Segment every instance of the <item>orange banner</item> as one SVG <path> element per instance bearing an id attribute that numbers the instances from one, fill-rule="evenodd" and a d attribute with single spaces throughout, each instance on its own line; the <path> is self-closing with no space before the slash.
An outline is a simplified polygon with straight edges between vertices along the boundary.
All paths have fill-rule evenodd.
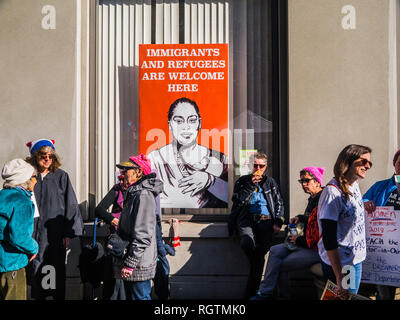
<path id="1" fill-rule="evenodd" d="M 152 167 L 163 181 L 165 191 L 161 199 L 161 207 L 184 208 L 227 207 L 227 164 L 228 144 L 228 44 L 175 44 L 173 45 L 139 45 L 139 103 L 140 107 L 139 132 L 139 152 L 147 154 L 152 162 Z"/>

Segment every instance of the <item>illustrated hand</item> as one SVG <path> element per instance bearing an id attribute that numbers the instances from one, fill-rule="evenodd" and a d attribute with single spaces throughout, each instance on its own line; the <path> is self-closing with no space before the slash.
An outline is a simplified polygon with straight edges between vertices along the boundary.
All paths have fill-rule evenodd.
<path id="1" fill-rule="evenodd" d="M 121 277 L 124 278 L 129 278 L 132 274 L 133 271 L 129 269 L 124 267 L 123 269 L 122 267 L 121 273 Z"/>
<path id="2" fill-rule="evenodd" d="M 190 176 L 189 176 L 180 180 L 179 181 L 178 187 L 182 189 L 182 193 L 185 194 L 191 192 L 191 196 L 192 196 L 206 188 L 207 184 L 209 181 L 210 176 L 208 173 L 201 171 L 197 171 Z"/>
<path id="3" fill-rule="evenodd" d="M 364 202 L 364 207 L 365 209 L 368 213 L 372 213 L 374 210 L 375 212 L 376 206 L 372 200 L 370 201 Z"/>

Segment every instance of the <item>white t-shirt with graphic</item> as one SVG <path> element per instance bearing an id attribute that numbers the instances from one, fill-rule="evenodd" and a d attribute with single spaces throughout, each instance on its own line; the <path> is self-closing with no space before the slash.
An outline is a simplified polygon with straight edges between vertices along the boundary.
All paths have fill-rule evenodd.
<path id="1" fill-rule="evenodd" d="M 327 219 L 337 221 L 337 238 L 339 255 L 342 265 L 354 265 L 365 260 L 366 256 L 365 226 L 364 211 L 364 207 L 358 181 L 354 182 L 349 188 L 353 195 L 346 201 L 341 191 L 336 186 L 338 186 L 336 179 L 332 179 L 324 189 L 320 197 L 318 208 L 318 223 L 320 235 L 322 234 L 321 219 Z M 326 264 L 331 265 L 323 244 L 322 237 L 318 243 L 318 249 L 320 257 Z M 329 185 L 334 184 L 335 186 Z"/>

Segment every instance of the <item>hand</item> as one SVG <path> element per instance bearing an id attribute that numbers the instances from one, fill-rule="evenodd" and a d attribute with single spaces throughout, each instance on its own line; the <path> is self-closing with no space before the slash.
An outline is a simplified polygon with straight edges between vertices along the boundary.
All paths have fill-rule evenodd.
<path id="1" fill-rule="evenodd" d="M 129 278 L 132 274 L 132 270 L 130 270 L 124 267 L 123 269 L 122 267 L 121 273 L 121 277 L 124 279 Z"/>
<path id="2" fill-rule="evenodd" d="M 111 221 L 111 225 L 115 227 L 117 230 L 118 227 L 119 219 L 115 218 Z"/>
<path id="3" fill-rule="evenodd" d="M 262 175 L 254 175 L 253 173 L 252 178 L 252 180 L 251 178 L 253 184 L 258 184 L 262 179 Z"/>
<path id="4" fill-rule="evenodd" d="M 66 237 L 67 238 L 63 238 L 63 244 L 64 248 L 65 248 L 69 247 L 70 243 L 70 238 Z"/>
<path id="5" fill-rule="evenodd" d="M 278 234 L 280 231 L 281 229 L 282 228 L 277 225 L 275 223 L 273 226 L 273 232 L 274 234 Z"/>
<path id="6" fill-rule="evenodd" d="M 291 224 L 298 224 L 299 220 L 299 219 L 296 215 L 296 217 L 291 218 L 289 222 Z"/>
<path id="7" fill-rule="evenodd" d="M 291 235 L 290 234 L 289 239 L 291 243 L 296 244 L 296 240 L 298 237 L 298 235 Z"/>
<path id="8" fill-rule="evenodd" d="M 370 213 L 374 212 L 376 208 L 376 206 L 373 201 L 366 201 L 368 202 L 364 202 L 364 207 L 367 212 Z"/>
<path id="9" fill-rule="evenodd" d="M 33 261 L 35 259 L 37 255 L 38 254 L 34 254 L 29 258 L 29 262 Z"/>
<path id="10" fill-rule="evenodd" d="M 342 276 L 338 277 L 340 278 L 336 277 L 336 281 L 337 287 L 335 290 L 336 295 L 342 300 L 347 300 L 349 296 L 349 291 L 343 288 L 342 285 L 342 281 L 343 277 Z"/>
<path id="11" fill-rule="evenodd" d="M 179 181 L 178 187 L 182 189 L 182 193 L 185 194 L 191 192 L 191 196 L 192 196 L 206 188 L 207 184 L 209 181 L 209 174 L 205 172 L 201 171 L 197 171 L 190 176 L 189 176 L 180 180 Z"/>

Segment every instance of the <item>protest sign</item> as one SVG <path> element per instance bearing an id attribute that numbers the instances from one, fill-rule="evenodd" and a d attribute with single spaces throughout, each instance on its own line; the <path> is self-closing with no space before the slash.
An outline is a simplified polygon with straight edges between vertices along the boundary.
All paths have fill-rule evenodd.
<path id="1" fill-rule="evenodd" d="M 377 207 L 375 211 L 371 213 L 365 213 L 367 254 L 366 260 L 363 263 L 362 282 L 383 285 L 396 286 L 400 286 L 400 227 L 400 211 L 393 210 L 393 207 Z"/>
<path id="2" fill-rule="evenodd" d="M 139 152 L 147 154 L 152 164 L 152 169 L 158 173 L 158 177 L 164 182 L 164 191 L 160 198 L 161 208 L 226 208 L 228 200 L 227 166 L 228 157 L 228 44 L 164 44 L 162 45 L 139 45 L 139 119 L 140 123 L 139 140 Z"/>
<path id="3" fill-rule="evenodd" d="M 348 292 L 347 297 L 346 299 L 339 297 L 336 293 L 337 286 L 332 281 L 328 280 L 325 287 L 320 299 L 320 300 L 370 300 L 370 299 L 361 295 Z"/>

